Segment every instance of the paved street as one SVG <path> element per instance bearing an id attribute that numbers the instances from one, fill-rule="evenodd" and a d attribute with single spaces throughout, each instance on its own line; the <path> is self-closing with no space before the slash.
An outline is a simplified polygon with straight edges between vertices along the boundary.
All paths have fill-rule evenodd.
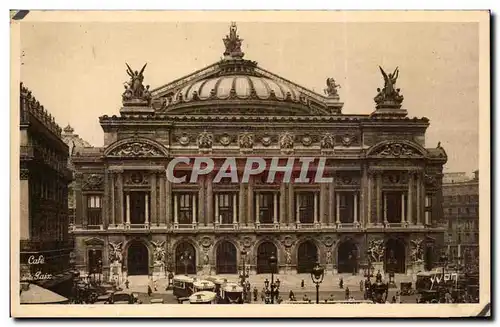
<path id="1" fill-rule="evenodd" d="M 359 286 L 359 282 L 364 279 L 362 276 L 345 274 L 339 275 L 326 275 L 320 287 L 320 301 L 325 301 L 332 293 L 337 301 L 345 299 L 345 288 L 349 288 L 351 296 L 358 300 L 363 298 L 363 294 L 360 290 Z M 312 282 L 309 274 L 295 274 L 293 275 L 275 275 L 275 279 L 280 278 L 280 294 L 284 300 L 288 300 L 288 296 L 290 289 L 294 292 L 297 300 L 302 300 L 305 293 L 314 302 L 316 298 L 316 288 L 314 283 Z M 166 290 L 166 286 L 167 282 L 165 278 L 161 278 L 156 281 L 157 289 L 150 298 L 147 294 L 147 289 L 149 282 L 147 276 L 129 276 L 129 291 L 136 293 L 142 303 L 150 303 L 150 299 L 163 298 L 166 303 L 178 303 L 172 293 L 172 290 Z M 256 285 L 259 292 L 257 303 L 262 303 L 260 296 L 266 278 L 270 280 L 270 275 L 264 275 L 253 275 L 249 277 L 252 289 Z M 412 281 L 412 277 L 404 275 L 396 275 L 396 283 L 399 287 L 400 282 Z M 402 297 L 402 303 L 415 303 L 416 295 Z M 218 275 L 221 277 L 226 278 L 230 281 L 238 281 L 237 275 Z M 388 300 L 390 301 L 398 289 L 396 288 L 391 288 L 389 293 Z M 344 288 L 340 290 L 338 282 L 341 275 L 344 281 Z M 300 286 L 302 278 L 304 281 L 304 289 Z M 201 280 L 204 276 L 197 276 Z M 121 285 L 124 289 L 126 285 Z"/>

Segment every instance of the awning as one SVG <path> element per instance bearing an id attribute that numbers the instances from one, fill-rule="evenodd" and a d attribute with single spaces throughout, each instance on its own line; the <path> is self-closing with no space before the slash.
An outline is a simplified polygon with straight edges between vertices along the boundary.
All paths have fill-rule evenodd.
<path id="1" fill-rule="evenodd" d="M 68 303 L 69 301 L 68 299 L 56 293 L 39 286 L 35 284 L 25 284 L 21 285 L 20 304 L 59 304 Z"/>

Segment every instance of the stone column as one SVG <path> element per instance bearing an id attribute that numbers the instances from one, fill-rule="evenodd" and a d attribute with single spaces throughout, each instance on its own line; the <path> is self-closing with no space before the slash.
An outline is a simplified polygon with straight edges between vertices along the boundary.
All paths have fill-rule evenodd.
<path id="1" fill-rule="evenodd" d="M 424 222 L 425 220 L 427 215 L 426 213 L 427 199 L 426 201 L 427 195 L 426 196 L 425 178 L 425 173 L 423 173 L 421 177 L 421 200 L 423 204 L 421 208 L 423 214 Z"/>
<path id="2" fill-rule="evenodd" d="M 130 225 L 130 195 L 128 192 L 126 195 L 126 224 L 129 225 Z"/>
<path id="3" fill-rule="evenodd" d="M 199 182 L 198 201 L 198 214 L 200 226 L 202 224 L 202 220 L 205 226 L 207 226 L 208 222 L 208 218 L 205 214 L 205 177 L 203 176 L 199 178 Z"/>
<path id="4" fill-rule="evenodd" d="M 319 213 L 320 217 L 319 222 L 323 225 L 325 225 L 327 220 L 326 215 L 326 185 L 325 183 L 321 183 L 320 186 L 320 193 Z"/>
<path id="5" fill-rule="evenodd" d="M 367 168 L 365 164 L 363 164 L 362 167 L 362 173 L 360 185 L 359 202 L 359 221 L 362 227 L 367 225 L 367 219 L 366 215 L 367 211 L 366 209 L 367 203 L 367 185 L 368 179 Z"/>
<path id="6" fill-rule="evenodd" d="M 354 223 L 355 225 L 358 224 L 358 195 L 356 192 L 354 195 Z"/>
<path id="7" fill-rule="evenodd" d="M 75 226 L 82 226 L 83 222 L 83 206 L 82 185 L 82 174 L 80 173 L 75 173 L 74 193 L 75 199 Z"/>
<path id="8" fill-rule="evenodd" d="M 233 195 L 233 224 L 237 224 L 238 220 L 237 213 L 238 213 L 237 200 L 237 195 L 235 192 Z"/>
<path id="9" fill-rule="evenodd" d="M 178 198 L 177 194 L 175 194 L 173 195 L 174 213 L 173 211 L 174 217 L 174 224 L 178 224 Z M 195 197 L 194 198 L 195 200 Z"/>
<path id="10" fill-rule="evenodd" d="M 250 176 L 248 183 L 248 188 L 247 207 L 247 224 L 249 225 L 253 225 L 254 221 L 254 201 L 253 182 L 253 178 Z"/>
<path id="11" fill-rule="evenodd" d="M 160 222 L 164 222 L 169 227 L 172 223 L 172 207 L 171 209 L 172 201 L 172 187 L 171 183 L 168 178 L 165 178 L 165 215 L 161 218 Z"/>
<path id="12" fill-rule="evenodd" d="M 382 213 L 383 209 L 381 201 L 382 199 L 381 182 L 382 176 L 380 172 L 377 172 L 376 175 L 376 221 L 377 225 L 381 224 Z"/>
<path id="13" fill-rule="evenodd" d="M 255 217 L 255 222 L 257 225 L 260 224 L 260 194 L 259 192 L 255 192 L 255 199 L 256 207 L 255 212 L 256 210 Z"/>
<path id="14" fill-rule="evenodd" d="M 294 196 L 294 187 L 292 183 L 288 183 L 288 214 L 287 221 L 286 223 L 290 225 L 294 223 L 293 222 L 297 220 L 297 218 L 295 215 L 294 207 L 295 203 Z M 295 216 L 295 220 L 294 218 Z"/>
<path id="15" fill-rule="evenodd" d="M 417 204 L 416 221 L 416 225 L 420 225 L 421 221 L 422 209 L 422 205 L 421 184 L 421 175 L 419 172 L 416 176 L 417 195 L 416 206 Z"/>
<path id="16" fill-rule="evenodd" d="M 337 191 L 336 196 L 336 223 L 337 225 L 341 223 L 340 218 L 340 195 Z"/>
<path id="17" fill-rule="evenodd" d="M 245 184 L 241 183 L 240 182 L 239 189 L 239 223 L 242 227 L 243 226 L 246 224 L 245 209 Z"/>
<path id="18" fill-rule="evenodd" d="M 296 220 L 296 224 L 300 224 L 300 198 L 299 194 L 296 194 L 295 200 L 296 202 L 296 214 L 295 212 Z"/>
<path id="19" fill-rule="evenodd" d="M 103 228 L 107 230 L 109 223 L 110 225 L 109 205 L 110 195 L 110 174 L 109 174 L 107 169 L 105 167 L 104 178 L 104 193 L 102 199 L 101 207 L 102 211 L 101 216 L 102 214 L 102 220 Z M 58 221 L 57 224 L 59 226 L 61 222 Z"/>
<path id="20" fill-rule="evenodd" d="M 124 199 L 123 178 L 123 174 L 124 173 L 120 172 L 117 177 L 118 177 L 118 186 L 117 190 L 118 194 L 118 221 L 117 223 L 121 225 L 124 223 Z"/>
<path id="21" fill-rule="evenodd" d="M 273 223 L 276 224 L 278 223 L 278 195 L 279 194 L 275 193 L 273 195 Z"/>
<path id="22" fill-rule="evenodd" d="M 408 193 L 408 197 L 407 202 L 408 200 L 407 209 L 407 215 L 406 220 L 408 224 L 413 224 L 413 207 L 414 209 L 413 202 L 413 198 L 414 178 L 414 173 L 410 172 L 409 176 Z"/>
<path id="23" fill-rule="evenodd" d="M 153 225 L 154 223 L 158 224 L 157 205 L 157 172 L 153 172 L 150 177 L 151 181 L 151 214 L 150 221 Z"/>
<path id="24" fill-rule="evenodd" d="M 433 212 L 431 211 L 426 210 L 425 213 L 425 225 L 429 225 L 431 222 L 430 212 Z M 431 199 L 429 195 L 425 194 L 425 207 L 431 206 L 430 205 Z"/>
<path id="25" fill-rule="evenodd" d="M 405 196 L 404 191 L 401 195 L 401 224 L 404 224 L 405 222 Z"/>
<path id="26" fill-rule="evenodd" d="M 334 181 L 332 181 L 329 185 L 329 194 L 328 199 L 329 197 L 328 206 L 328 215 L 329 213 L 328 221 L 328 225 L 333 225 L 335 220 L 335 210 L 334 206 L 335 200 L 335 192 Z"/>
<path id="27" fill-rule="evenodd" d="M 161 224 L 163 224 L 163 220 L 166 214 L 165 211 L 165 182 L 164 180 L 166 179 L 164 175 L 160 173 L 159 180 L 159 215 L 156 219 L 157 225 L 158 226 Z"/>
<path id="28" fill-rule="evenodd" d="M 316 192 L 314 192 L 314 223 L 317 224 L 318 222 L 318 193 Z"/>
<path id="29" fill-rule="evenodd" d="M 197 216 L 196 218 L 197 209 L 196 203 L 197 204 L 196 194 L 193 193 L 192 200 L 192 223 L 194 226 L 197 222 Z"/>
<path id="30" fill-rule="evenodd" d="M 82 194 L 82 203 L 83 201 L 82 211 L 83 225 L 85 229 L 87 229 L 88 223 L 88 217 L 87 213 L 88 205 L 88 200 L 87 196 Z"/>
<path id="31" fill-rule="evenodd" d="M 213 225 L 214 221 L 213 200 L 213 176 L 208 174 L 206 182 L 207 188 L 207 209 L 208 223 L 209 225 Z"/>
<path id="32" fill-rule="evenodd" d="M 286 224 L 286 214 L 287 216 L 286 207 L 286 185 L 282 180 L 280 187 L 280 199 L 279 204 L 280 208 L 279 213 L 279 223 L 282 224 Z"/>
<path id="33" fill-rule="evenodd" d="M 111 211 L 110 218 L 110 222 L 113 227 L 116 227 L 116 217 L 115 212 L 116 208 L 115 195 L 115 174 L 114 172 L 110 172 L 109 177 L 110 175 L 110 207 Z"/>
<path id="34" fill-rule="evenodd" d="M 386 194 L 383 194 L 382 192 L 383 202 L 383 214 L 384 224 L 386 224 L 388 223 L 387 216 L 387 199 Z"/>
<path id="35" fill-rule="evenodd" d="M 149 197 L 147 193 L 145 195 L 145 225 L 149 225 Z"/>
<path id="36" fill-rule="evenodd" d="M 366 224 L 368 225 L 372 225 L 372 191 L 373 179 L 373 175 L 370 171 L 368 174 L 367 185 L 367 219 Z"/>
<path id="37" fill-rule="evenodd" d="M 215 216 L 214 220 L 215 224 L 219 224 L 221 223 L 219 213 L 219 196 L 216 192 L 215 197 Z"/>

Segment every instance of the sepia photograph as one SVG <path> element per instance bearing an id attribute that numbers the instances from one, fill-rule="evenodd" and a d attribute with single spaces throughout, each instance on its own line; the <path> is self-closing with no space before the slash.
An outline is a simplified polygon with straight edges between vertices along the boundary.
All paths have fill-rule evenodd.
<path id="1" fill-rule="evenodd" d="M 489 12 L 375 12 L 168 12 L 102 12 L 12 11 L 11 16 L 11 194 L 11 316 L 18 317 L 444 317 L 476 316 L 490 305 L 490 102 Z"/>

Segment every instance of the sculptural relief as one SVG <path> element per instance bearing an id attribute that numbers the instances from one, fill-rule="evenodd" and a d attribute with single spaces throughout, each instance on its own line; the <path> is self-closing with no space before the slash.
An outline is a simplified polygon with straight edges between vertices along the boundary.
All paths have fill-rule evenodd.
<path id="1" fill-rule="evenodd" d="M 149 84 L 145 87 L 143 84 L 144 76 L 143 74 L 147 64 L 144 65 L 140 71 L 133 71 L 126 62 L 127 69 L 127 73 L 130 77 L 130 81 L 125 82 L 124 86 L 125 90 L 122 96 L 123 103 L 133 101 L 146 102 L 149 106 L 151 102 L 151 93 L 149 90 Z"/>
<path id="2" fill-rule="evenodd" d="M 379 154 L 377 155 L 386 157 L 390 156 L 397 157 L 409 157 L 418 156 L 418 153 L 413 149 L 404 144 L 394 142 L 386 145 L 377 153 Z"/>
<path id="3" fill-rule="evenodd" d="M 321 148 L 324 149 L 328 149 L 330 150 L 334 148 L 335 141 L 334 139 L 334 135 L 330 133 L 325 133 L 322 138 L 321 143 Z"/>
<path id="4" fill-rule="evenodd" d="M 96 174 L 92 174 L 90 175 L 89 175 L 83 184 L 83 189 L 88 190 L 97 190 L 102 188 L 103 184 L 103 176 L 101 175 Z"/>
<path id="5" fill-rule="evenodd" d="M 293 134 L 289 132 L 284 132 L 280 137 L 280 148 L 282 149 L 286 149 L 288 150 L 293 149 L 294 143 L 294 138 Z"/>
<path id="6" fill-rule="evenodd" d="M 324 89 L 325 94 L 329 97 L 338 97 L 338 91 L 337 89 L 342 87 L 340 85 L 336 83 L 334 78 L 328 78 L 326 81 L 327 88 Z"/>
<path id="7" fill-rule="evenodd" d="M 109 262 L 112 263 L 122 263 L 122 242 L 110 242 L 109 244 L 110 248 L 109 255 Z"/>
<path id="8" fill-rule="evenodd" d="M 374 262 L 382 262 L 384 257 L 385 251 L 384 240 L 371 240 L 369 243 L 369 247 L 368 251 L 370 256 L 370 259 Z"/>
<path id="9" fill-rule="evenodd" d="M 326 264 L 331 264 L 333 263 L 332 258 L 332 252 L 330 247 L 326 252 Z"/>
<path id="10" fill-rule="evenodd" d="M 254 141 L 254 137 L 252 133 L 245 132 L 245 133 L 240 134 L 239 139 L 239 144 L 240 148 L 246 149 L 250 149 L 253 148 Z"/>
<path id="11" fill-rule="evenodd" d="M 422 262 L 423 260 L 423 239 L 418 239 L 414 240 L 411 240 L 412 249 L 411 250 L 411 257 L 412 261 L 417 262 Z"/>
<path id="12" fill-rule="evenodd" d="M 154 157 L 163 156 L 163 153 L 154 147 L 149 144 L 137 141 L 135 142 L 131 142 L 123 145 L 114 150 L 109 154 L 110 156 L 133 157 Z"/>
<path id="13" fill-rule="evenodd" d="M 152 241 L 152 243 L 154 247 L 154 264 L 157 265 L 164 265 L 165 259 L 165 249 L 164 244 L 165 246 L 165 241 Z"/>
<path id="14" fill-rule="evenodd" d="M 228 146 L 231 142 L 231 138 L 229 134 L 226 133 L 222 135 L 219 140 L 219 143 L 224 146 Z"/>
<path id="15" fill-rule="evenodd" d="M 285 251 L 285 262 L 287 265 L 291 265 L 292 263 L 292 257 L 291 252 L 289 248 L 286 248 Z"/>
<path id="16" fill-rule="evenodd" d="M 377 104 L 388 103 L 399 104 L 403 101 L 404 97 L 400 93 L 400 89 L 396 88 L 395 87 L 396 82 L 399 75 L 399 71 L 398 66 L 393 73 L 386 74 L 386 73 L 379 65 L 379 68 L 383 76 L 384 80 L 384 85 L 383 89 L 378 88 L 377 90 L 378 94 L 374 99 Z"/>
<path id="17" fill-rule="evenodd" d="M 212 147 L 213 141 L 213 136 L 212 134 L 205 131 L 201 133 L 200 133 L 198 137 L 198 145 L 200 149 L 207 149 Z"/>

